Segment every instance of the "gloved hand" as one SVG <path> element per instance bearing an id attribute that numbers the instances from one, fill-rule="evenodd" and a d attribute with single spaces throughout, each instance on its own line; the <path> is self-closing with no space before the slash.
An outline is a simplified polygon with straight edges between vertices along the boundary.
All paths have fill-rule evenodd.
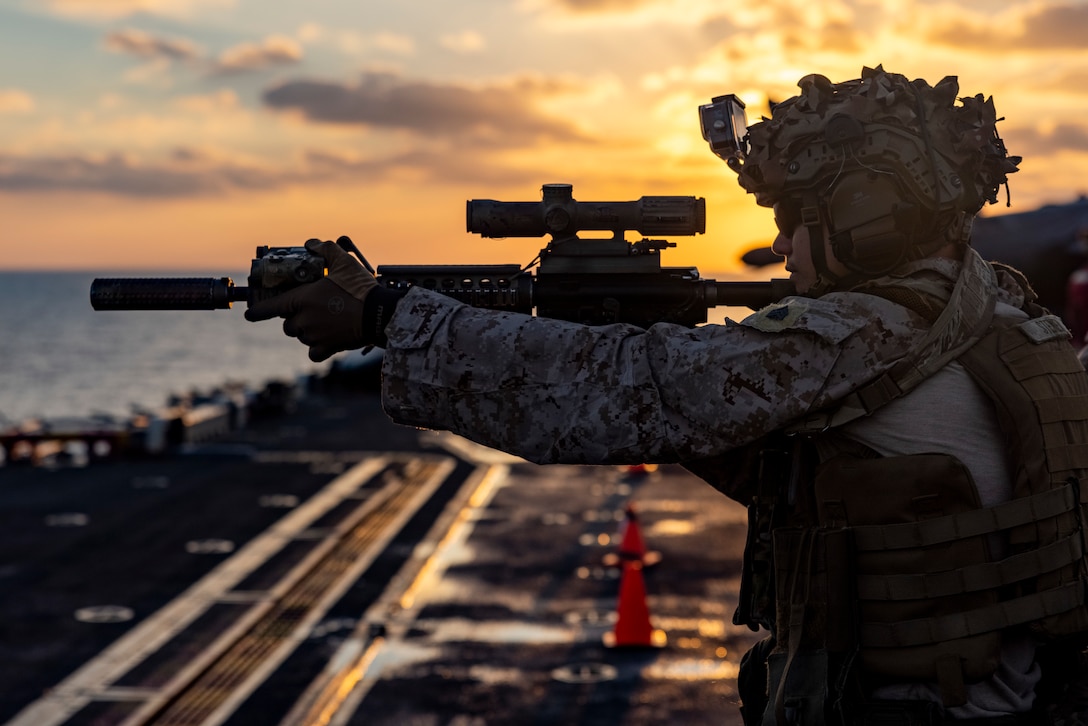
<path id="1" fill-rule="evenodd" d="M 309 358 L 315 362 L 324 361 L 337 352 L 362 347 L 368 343 L 363 333 L 364 303 L 371 290 L 377 286 L 375 278 L 362 264 L 335 242 L 310 239 L 305 244 L 307 251 L 326 259 L 328 271 L 326 277 L 314 282 L 301 285 L 287 292 L 251 306 L 245 313 L 246 320 L 259 321 L 280 317 L 284 318 L 283 329 L 286 335 L 297 338 L 309 348 Z"/>

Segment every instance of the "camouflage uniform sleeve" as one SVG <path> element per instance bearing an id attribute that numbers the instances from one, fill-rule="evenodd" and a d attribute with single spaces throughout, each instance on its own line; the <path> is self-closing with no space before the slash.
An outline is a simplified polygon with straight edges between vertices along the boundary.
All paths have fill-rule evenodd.
<path id="1" fill-rule="evenodd" d="M 539 463 L 594 463 L 671 462 L 716 455 L 749 442 L 814 409 L 822 408 L 887 368 L 918 332 L 905 309 L 867 295 L 837 295 L 815 300 L 790 298 L 736 323 L 689 328 L 661 323 L 646 330 L 623 324 L 593 327 L 522 315 L 475 309 L 438 294 L 416 289 L 403 299 L 387 329 L 388 344 L 383 363 L 383 406 L 396 422 L 452 432 Z M 873 314 L 879 305 L 890 309 Z"/>

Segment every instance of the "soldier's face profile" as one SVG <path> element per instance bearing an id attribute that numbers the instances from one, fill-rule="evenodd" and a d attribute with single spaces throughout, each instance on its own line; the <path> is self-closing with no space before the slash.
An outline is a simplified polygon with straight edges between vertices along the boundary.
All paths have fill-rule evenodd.
<path id="1" fill-rule="evenodd" d="M 786 269 L 799 295 L 807 292 L 816 281 L 816 275 L 811 255 L 810 236 L 808 229 L 800 223 L 799 211 L 790 199 L 774 204 L 775 223 L 779 231 L 772 245 L 772 251 L 786 259 Z"/>
<path id="2" fill-rule="evenodd" d="M 811 247 L 811 238 L 808 228 L 800 223 L 800 206 L 789 200 L 774 204 L 775 221 L 778 233 L 771 247 L 775 253 L 786 258 L 786 269 L 790 274 L 790 278 L 799 294 L 807 293 L 817 281 L 817 275 L 813 261 Z M 825 256 L 830 272 L 841 275 L 849 271 L 835 257 L 825 232 L 824 236 Z"/>
<path id="3" fill-rule="evenodd" d="M 799 226 L 792 235 L 788 236 L 780 232 L 771 247 L 774 252 L 786 258 L 786 269 L 790 274 L 790 278 L 799 294 L 805 294 L 817 280 L 811 256 L 810 239 L 807 228 Z"/>

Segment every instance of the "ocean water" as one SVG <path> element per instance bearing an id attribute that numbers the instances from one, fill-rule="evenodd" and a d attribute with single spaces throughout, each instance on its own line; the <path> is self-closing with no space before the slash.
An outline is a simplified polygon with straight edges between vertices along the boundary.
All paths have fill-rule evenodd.
<path id="1" fill-rule="evenodd" d="M 107 272 L 0 272 L 0 426 L 30 418 L 50 418 L 104 414 L 126 417 L 137 407 L 146 409 L 162 406 L 169 395 L 208 391 L 227 382 L 241 382 L 257 388 L 272 379 L 289 380 L 306 373 L 325 370 L 330 363 L 315 364 L 308 360 L 305 347 L 284 335 L 279 320 L 252 324 L 244 319 L 244 303 L 225 311 L 93 311 L 89 301 L 90 284 L 95 277 L 214 276 L 205 273 Z M 245 273 L 230 275 L 244 285 Z"/>

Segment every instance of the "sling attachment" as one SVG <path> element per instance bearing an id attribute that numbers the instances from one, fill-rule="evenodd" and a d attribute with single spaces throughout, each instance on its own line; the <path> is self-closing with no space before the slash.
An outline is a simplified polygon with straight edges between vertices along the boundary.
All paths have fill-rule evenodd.
<path id="1" fill-rule="evenodd" d="M 797 546 L 793 565 L 788 607 L 789 613 L 789 628 L 786 658 L 777 682 L 777 687 L 773 704 L 774 709 L 775 725 L 799 724 L 798 704 L 796 698 L 787 698 L 787 686 L 796 657 L 801 651 L 804 628 L 806 604 L 810 595 L 809 588 L 814 564 L 813 530 L 807 529 L 800 532 L 800 541 Z M 802 563 L 805 558 L 810 560 L 807 566 Z M 803 589 L 799 582 L 803 577 Z"/>
<path id="2" fill-rule="evenodd" d="M 756 489 L 747 507 L 748 527 L 743 557 L 743 569 L 737 607 L 732 620 L 735 625 L 746 625 L 752 632 L 762 628 L 775 633 L 776 604 L 773 530 L 782 525 L 785 511 L 792 506 L 791 497 L 804 462 L 803 441 L 792 437 L 777 437 L 770 440 L 759 450 Z"/>
<path id="3" fill-rule="evenodd" d="M 774 534 L 774 549 L 778 590 L 777 625 L 777 646 L 767 659 L 769 703 L 765 713 L 764 726 L 823 726 L 833 721 L 843 709 L 842 697 L 846 690 L 852 662 L 857 650 L 856 601 L 852 587 L 855 572 L 842 564 L 851 562 L 849 530 L 811 526 L 779 528 Z"/>
<path id="4" fill-rule="evenodd" d="M 936 660 L 936 668 L 937 682 L 943 705 L 948 706 L 964 705 L 967 701 L 967 691 L 960 659 L 956 654 L 945 654 Z"/>

